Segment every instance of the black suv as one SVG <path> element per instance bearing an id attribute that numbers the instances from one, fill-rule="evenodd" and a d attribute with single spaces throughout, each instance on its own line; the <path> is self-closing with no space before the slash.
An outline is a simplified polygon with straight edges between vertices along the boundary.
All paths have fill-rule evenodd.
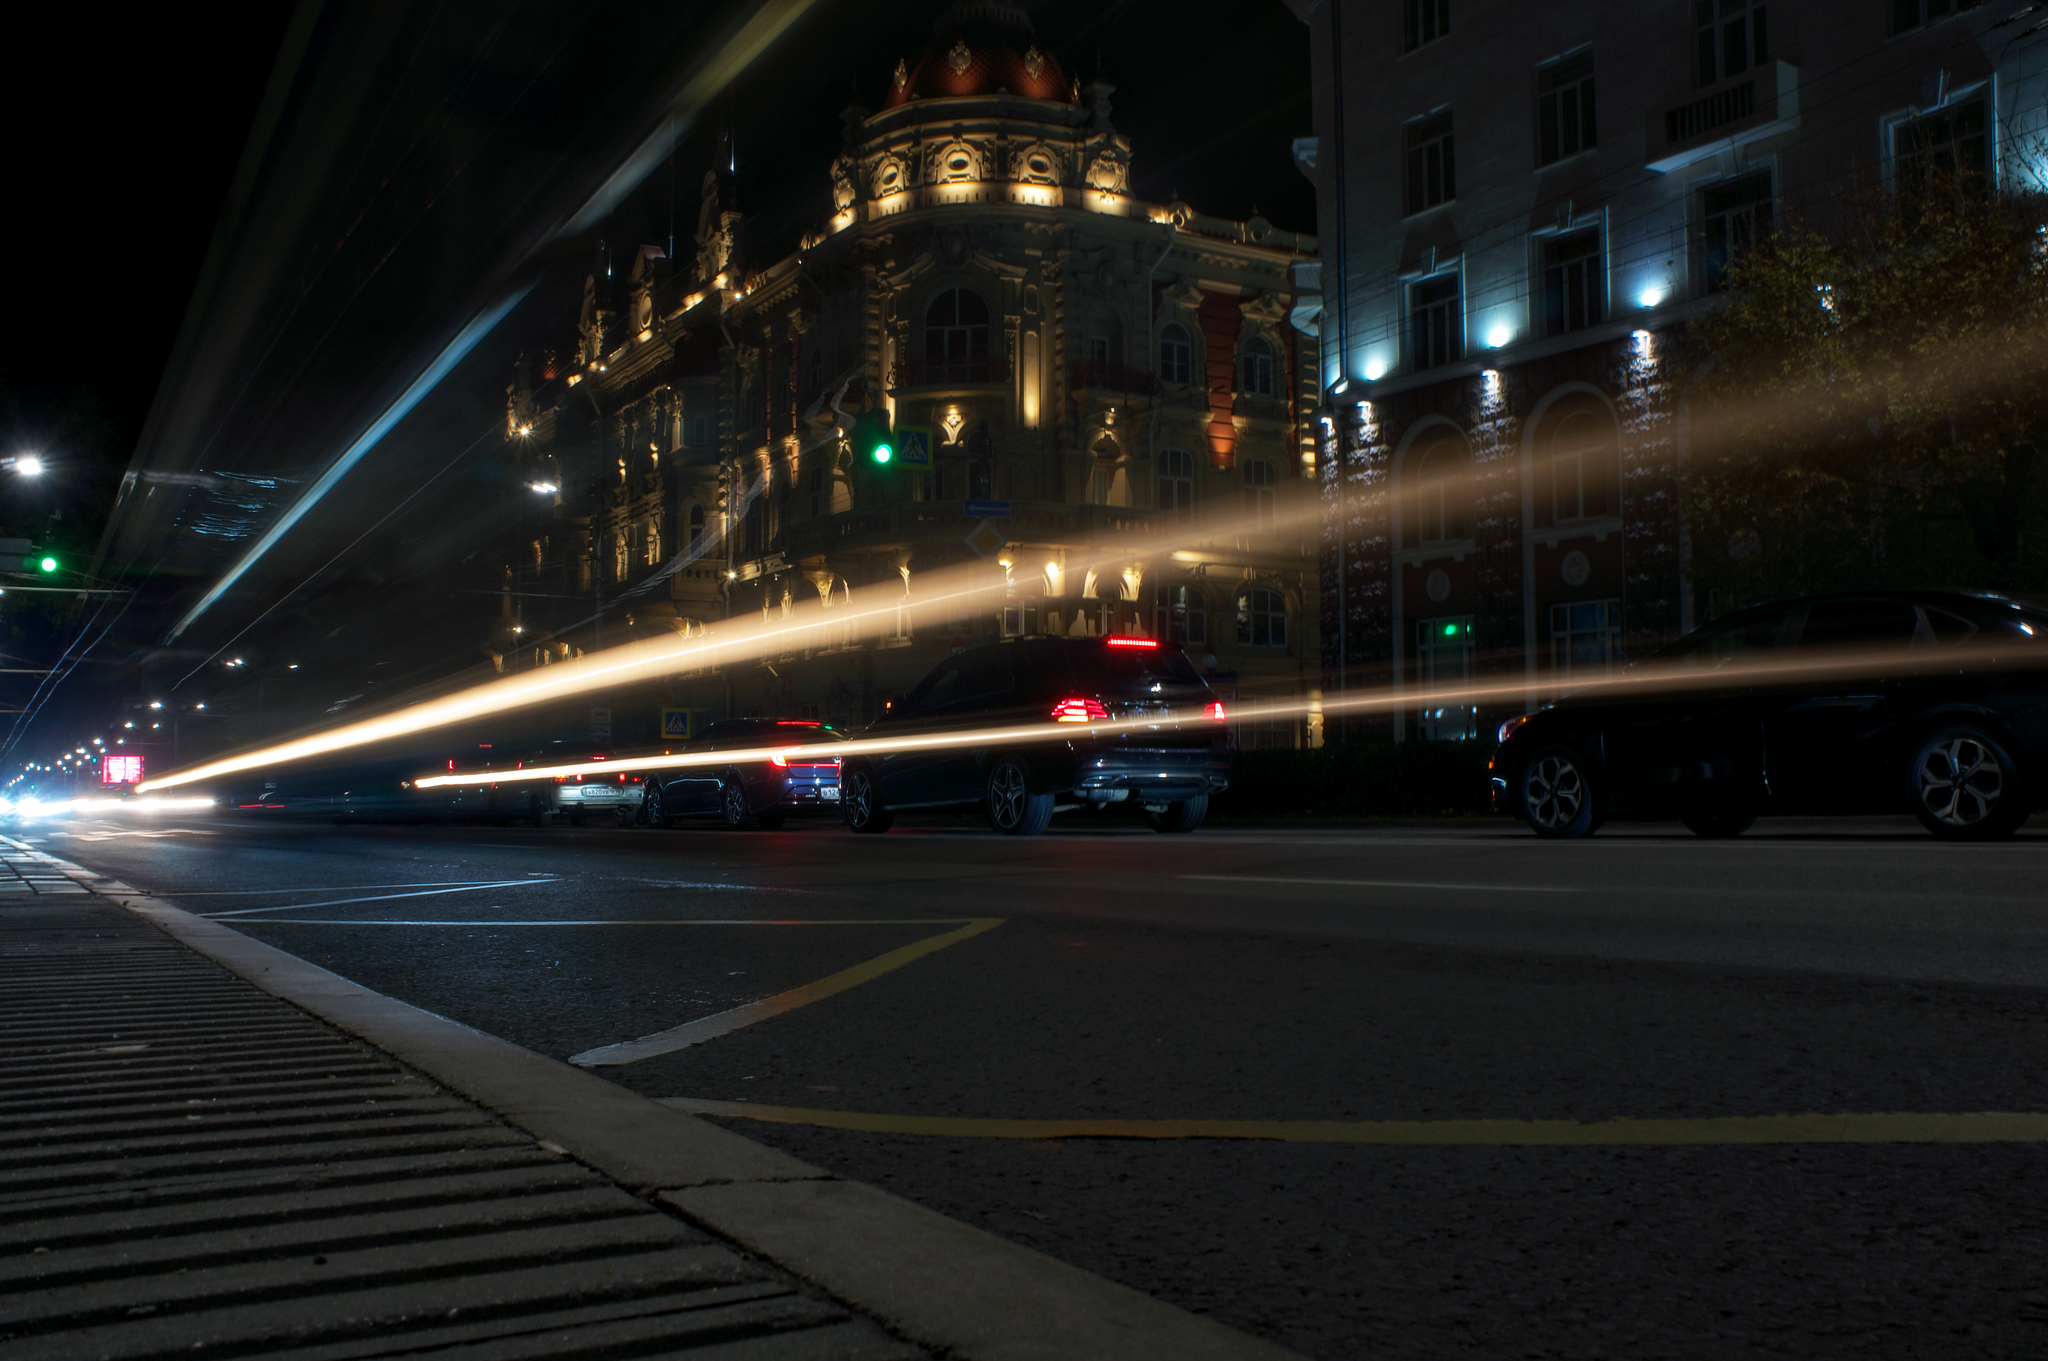
<path id="1" fill-rule="evenodd" d="M 863 742 L 903 740 L 903 750 L 850 757 L 844 762 L 842 802 L 847 823 L 856 832 L 886 832 L 897 810 L 981 805 L 994 829 L 1013 836 L 1043 832 L 1056 807 L 1138 801 L 1158 832 L 1193 832 L 1205 819 L 1210 795 L 1228 786 L 1232 753 L 1225 709 L 1181 650 L 1148 638 L 1075 638 L 1031 637 L 966 648 L 946 660 L 863 734 Z M 919 741 L 965 733 L 1018 729 L 986 744 Z M 1093 726 L 1112 719 L 1144 725 L 1098 732 Z"/>
<path id="2" fill-rule="evenodd" d="M 2048 788 L 2048 609 L 2001 595 L 1904 589 L 1804 598 L 1745 609 L 1707 624 L 1629 670 L 1629 680 L 1503 723 L 1492 769 L 1494 799 L 1545 837 L 1589 836 L 1605 818 L 1676 818 L 1701 836 L 1737 836 L 1762 813 L 1849 814 L 1911 810 L 1937 837 L 1990 839 L 2016 831 Z"/>

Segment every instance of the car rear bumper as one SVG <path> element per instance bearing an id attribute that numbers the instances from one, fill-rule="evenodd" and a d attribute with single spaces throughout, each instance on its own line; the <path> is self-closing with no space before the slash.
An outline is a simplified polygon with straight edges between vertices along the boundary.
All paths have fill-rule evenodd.
<path id="1" fill-rule="evenodd" d="M 1230 784 L 1229 752 L 1212 747 L 1186 748 L 1125 748 L 1086 754 L 1080 762 L 1071 791 L 1084 799 L 1103 801 L 1127 799 L 1178 800 L 1220 792 Z"/>

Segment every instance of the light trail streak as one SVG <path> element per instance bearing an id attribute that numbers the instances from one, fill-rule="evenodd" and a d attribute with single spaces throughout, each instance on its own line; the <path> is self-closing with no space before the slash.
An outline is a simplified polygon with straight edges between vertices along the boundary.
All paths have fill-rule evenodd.
<path id="1" fill-rule="evenodd" d="M 1160 731 L 1213 731 L 1218 720 L 1192 716 L 1163 723 L 1157 714 L 1080 723 L 1055 721 L 932 733 L 909 733 L 836 742 L 672 754 L 424 776 L 413 782 L 416 788 L 515 783 L 567 776 L 615 775 L 623 771 L 675 770 L 706 766 L 753 764 L 779 758 L 791 761 L 977 747 L 1013 746 Z M 1828 657 L 1811 662 L 1711 669 L 1674 669 L 1589 681 L 1573 689 L 1571 698 L 1604 695 L 1647 699 L 1674 698 L 1711 689 L 1830 680 L 1869 680 L 1875 663 L 1896 663 L 1903 655 L 1929 672 L 1956 670 L 1956 649 L 1946 649 L 1937 657 L 1921 652 L 1902 654 L 1889 650 Z M 1283 701 L 1234 705 L 1231 718 L 1238 721 L 1302 716 L 1309 713 L 1373 713 L 1449 704 L 1524 699 L 1527 681 L 1518 677 L 1511 682 L 1399 692 L 1388 689 L 1337 699 Z M 2001 666 L 2048 667 L 2048 654 L 2016 658 L 1987 649 L 1968 659 L 1986 668 Z M 1883 674 L 1899 675 L 1897 666 L 1886 665 Z"/>
<path id="2" fill-rule="evenodd" d="M 69 799 L 40 800 L 31 796 L 15 800 L 0 798 L 0 814 L 9 813 L 25 816 L 52 815 L 73 812 L 134 812 L 149 813 L 190 810 L 215 806 L 215 799 L 204 797 L 163 798 L 138 798 L 84 797 Z"/>

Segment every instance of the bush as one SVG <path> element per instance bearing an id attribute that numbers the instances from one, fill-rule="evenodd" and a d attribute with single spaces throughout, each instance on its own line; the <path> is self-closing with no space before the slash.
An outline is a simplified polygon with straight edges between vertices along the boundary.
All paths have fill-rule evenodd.
<path id="1" fill-rule="evenodd" d="M 1212 812 L 1219 816 L 1346 815 L 1350 816 L 1411 817 L 1482 814 L 1490 811 L 1487 764 L 1492 752 L 1491 742 L 1411 742 L 1328 746 L 1318 749 L 1280 749 L 1237 752 L 1231 788 L 1212 800 Z"/>

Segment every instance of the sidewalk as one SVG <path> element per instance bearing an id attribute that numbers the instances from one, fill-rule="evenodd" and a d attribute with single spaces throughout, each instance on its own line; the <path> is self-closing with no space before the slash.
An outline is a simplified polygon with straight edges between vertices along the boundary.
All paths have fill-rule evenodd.
<path id="1" fill-rule="evenodd" d="M 1285 1352 L 666 1108 L 591 1075 L 377 994 L 237 933 L 0 837 L 0 1357 L 47 1360 L 283 1354 L 324 1360 L 432 1352 L 446 1358 L 666 1356 L 867 1361 L 943 1355 L 1001 1361 L 1131 1358 L 1273 1361 Z"/>

